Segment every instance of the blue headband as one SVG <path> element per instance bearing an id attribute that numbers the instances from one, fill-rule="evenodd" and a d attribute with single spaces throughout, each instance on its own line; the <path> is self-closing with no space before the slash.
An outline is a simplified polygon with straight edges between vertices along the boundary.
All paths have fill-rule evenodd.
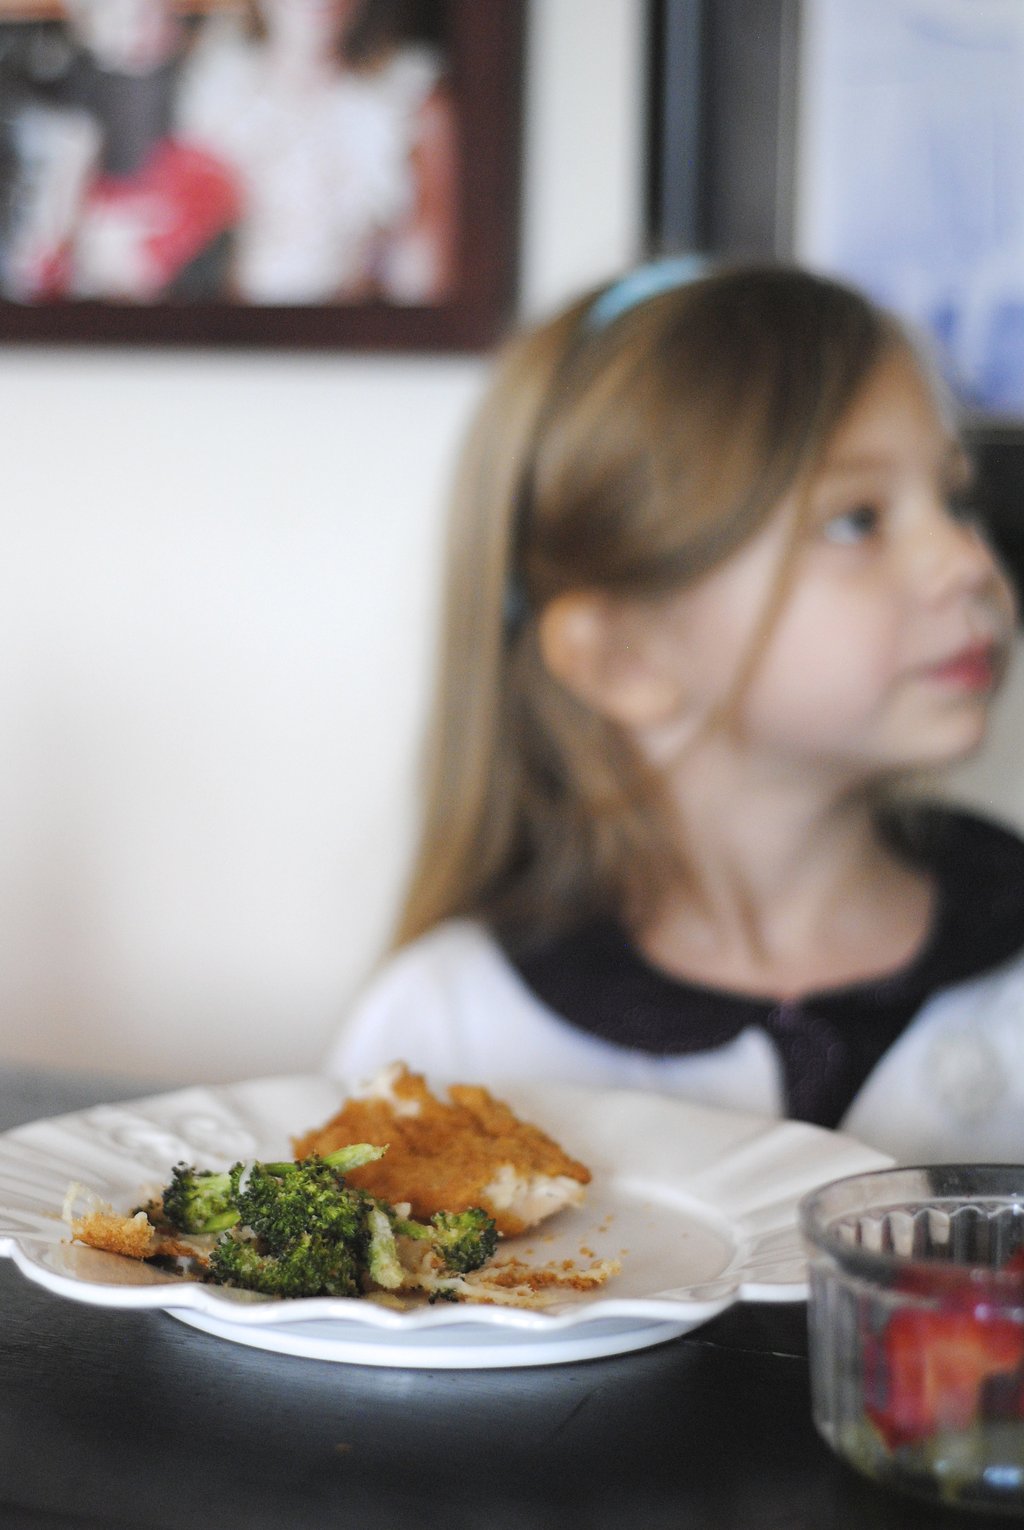
<path id="1" fill-rule="evenodd" d="M 685 285 L 703 275 L 708 267 L 707 258 L 699 254 L 692 253 L 658 259 L 634 268 L 604 290 L 595 300 L 585 318 L 586 328 L 592 332 L 603 330 L 628 311 L 640 306 L 650 298 Z"/>

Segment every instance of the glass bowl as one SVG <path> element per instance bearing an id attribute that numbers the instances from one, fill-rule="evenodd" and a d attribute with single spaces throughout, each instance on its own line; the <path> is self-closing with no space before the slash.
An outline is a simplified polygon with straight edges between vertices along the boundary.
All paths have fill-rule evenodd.
<path id="1" fill-rule="evenodd" d="M 816 1427 L 836 1453 L 872 1479 L 934 1502 L 1019 1516 L 1024 1508 L 1024 1166 L 1002 1164 L 897 1168 L 854 1176 L 825 1185 L 802 1200 L 799 1216 L 810 1265 L 809 1337 L 813 1415 Z"/>

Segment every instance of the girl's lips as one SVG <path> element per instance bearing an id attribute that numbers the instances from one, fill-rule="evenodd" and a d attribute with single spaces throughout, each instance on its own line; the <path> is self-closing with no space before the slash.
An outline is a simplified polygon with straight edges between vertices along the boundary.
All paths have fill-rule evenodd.
<path id="1" fill-rule="evenodd" d="M 995 684 L 997 676 L 996 649 L 992 643 L 983 643 L 970 646 L 944 662 L 931 668 L 927 672 L 929 678 L 952 688 L 973 692 L 989 691 Z"/>

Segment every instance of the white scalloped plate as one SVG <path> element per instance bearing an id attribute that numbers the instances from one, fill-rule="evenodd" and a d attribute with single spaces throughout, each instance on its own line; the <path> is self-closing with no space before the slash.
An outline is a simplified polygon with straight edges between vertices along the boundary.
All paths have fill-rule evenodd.
<path id="1" fill-rule="evenodd" d="M 521 1116 L 540 1125 L 590 1166 L 594 1177 L 584 1204 L 504 1247 L 538 1262 L 618 1257 L 622 1271 L 597 1292 L 565 1298 L 545 1311 L 441 1303 L 400 1312 L 355 1299 L 270 1300 L 158 1272 L 149 1266 L 69 1243 L 60 1215 L 69 1181 L 80 1181 L 124 1211 L 138 1204 L 141 1186 L 163 1184 L 177 1160 L 220 1169 L 241 1158 L 289 1156 L 291 1137 L 329 1119 L 349 1090 L 322 1076 L 296 1076 L 190 1089 L 44 1120 L 0 1134 L 0 1254 L 11 1257 L 30 1280 L 61 1296 L 108 1307 L 165 1309 L 182 1321 L 229 1340 L 290 1354 L 373 1365 L 437 1368 L 509 1367 L 574 1361 L 646 1347 L 686 1333 L 737 1301 L 804 1300 L 807 1286 L 795 1211 L 802 1194 L 833 1178 L 887 1166 L 892 1161 L 844 1136 L 797 1122 L 771 1120 L 634 1091 L 599 1091 L 567 1086 L 510 1085 L 499 1090 Z"/>

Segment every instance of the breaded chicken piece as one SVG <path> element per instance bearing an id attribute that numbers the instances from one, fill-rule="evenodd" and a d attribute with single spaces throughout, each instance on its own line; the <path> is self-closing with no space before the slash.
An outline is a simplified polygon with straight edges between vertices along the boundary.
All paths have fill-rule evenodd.
<path id="1" fill-rule="evenodd" d="M 591 1175 L 586 1166 L 571 1158 L 538 1127 L 520 1121 L 511 1109 L 481 1086 L 451 1085 L 447 1102 L 432 1094 L 422 1075 L 410 1073 L 403 1063 L 394 1063 L 354 1094 L 326 1124 L 293 1141 L 296 1157 L 326 1153 L 355 1141 L 389 1145 L 384 1157 L 346 1175 L 348 1182 L 392 1203 L 409 1202 L 413 1217 L 424 1221 L 438 1210 L 458 1211 L 477 1205 L 492 1215 L 503 1236 L 519 1234 L 567 1206 L 579 1204 Z"/>

